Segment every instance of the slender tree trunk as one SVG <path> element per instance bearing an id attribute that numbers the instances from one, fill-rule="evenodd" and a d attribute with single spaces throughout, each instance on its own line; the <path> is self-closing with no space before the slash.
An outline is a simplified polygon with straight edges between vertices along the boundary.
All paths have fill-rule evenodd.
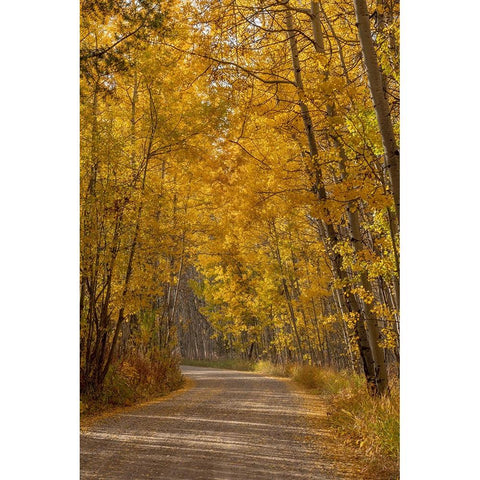
<path id="1" fill-rule="evenodd" d="M 381 136 L 385 155 L 385 165 L 390 177 L 392 191 L 395 203 L 398 225 L 400 222 L 400 154 L 393 128 L 389 105 L 385 93 L 385 89 L 371 33 L 369 15 L 366 0 L 353 0 L 356 14 L 358 32 L 367 74 L 371 96 L 373 101 L 374 107 Z"/>
<path id="2" fill-rule="evenodd" d="M 180 260 L 180 264 L 177 276 L 177 281 L 173 298 L 171 309 L 168 313 L 168 329 L 166 341 L 166 346 L 167 348 L 171 339 L 171 333 L 175 320 L 177 304 L 180 285 L 181 278 L 184 266 L 185 240 L 185 231 L 182 237 L 182 251 Z"/>
<path id="3" fill-rule="evenodd" d="M 297 320 L 293 306 L 292 298 L 288 286 L 286 279 L 286 274 L 284 268 L 283 262 L 280 251 L 278 241 L 278 237 L 274 220 L 272 223 L 272 229 L 274 237 L 275 247 L 275 254 L 281 273 L 281 277 L 282 285 L 290 316 L 291 323 L 293 328 L 299 352 L 299 360 L 302 365 L 304 360 L 304 352 L 300 336 L 298 331 L 297 324 Z"/>
<path id="4" fill-rule="evenodd" d="M 314 40 L 315 48 L 318 53 L 324 53 L 325 51 L 323 37 L 322 28 L 320 18 L 320 6 L 318 1 L 311 0 L 311 17 L 313 34 Z"/>
<path id="5" fill-rule="evenodd" d="M 380 347 L 380 334 L 377 317 L 373 312 L 368 302 L 364 302 L 358 301 L 359 305 L 363 304 L 363 316 L 366 322 L 368 337 L 373 358 L 375 365 L 375 372 L 376 382 L 379 394 L 384 394 L 388 392 L 388 379 L 383 351 Z M 363 249 L 362 245 L 359 215 L 357 209 L 350 201 L 347 205 L 347 213 L 350 230 L 349 236 L 357 258 Z M 340 168 L 343 178 L 346 174 L 346 155 L 335 133 L 331 131 L 331 136 L 340 153 Z M 373 289 L 365 271 L 360 272 L 360 283 L 366 292 L 373 294 Z M 330 110 L 333 116 L 333 105 Z"/>
<path id="6" fill-rule="evenodd" d="M 122 302 L 124 302 L 128 290 L 133 269 L 133 262 L 136 250 L 139 232 L 140 230 L 140 224 L 143 206 L 141 203 L 138 210 L 134 235 L 130 249 L 128 262 L 122 294 Z M 124 321 L 124 313 L 125 309 L 123 304 L 119 312 L 118 318 L 107 359 L 101 373 L 100 383 L 102 382 L 106 375 L 112 361 L 115 348 L 122 325 Z M 146 169 L 145 167 L 144 181 L 143 183 L 145 184 Z"/>
<path id="7" fill-rule="evenodd" d="M 388 392 L 388 378 L 383 351 L 380 347 L 380 333 L 378 325 L 378 321 L 368 302 L 363 302 L 367 326 L 367 331 L 370 345 L 375 365 L 376 380 L 379 394 L 384 394 Z M 357 256 L 361 251 L 361 234 L 357 211 L 353 212 L 348 207 L 348 212 L 352 233 L 352 242 Z M 366 292 L 373 293 L 372 287 L 365 271 L 360 272 L 361 284 Z"/>
<path id="8" fill-rule="evenodd" d="M 348 334 L 348 328 L 347 324 L 345 320 L 347 314 L 347 310 L 345 306 L 345 301 L 342 302 L 341 296 L 344 293 L 336 289 L 332 297 L 334 302 L 337 306 L 337 311 L 341 314 L 342 318 L 342 324 L 343 338 L 349 357 L 352 371 L 355 371 L 355 361 L 352 350 L 350 342 L 350 337 Z"/>

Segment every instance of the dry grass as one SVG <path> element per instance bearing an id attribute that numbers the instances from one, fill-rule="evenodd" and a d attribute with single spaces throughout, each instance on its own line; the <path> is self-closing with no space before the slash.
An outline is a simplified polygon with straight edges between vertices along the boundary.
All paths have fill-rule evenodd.
<path id="1" fill-rule="evenodd" d="M 293 372 L 294 366 L 293 364 L 274 364 L 268 361 L 258 361 L 254 367 L 254 371 L 260 373 L 264 375 L 268 375 L 280 377 L 291 377 Z"/>
<path id="2" fill-rule="evenodd" d="M 121 363 L 112 365 L 104 383 L 102 390 L 81 397 L 80 408 L 82 417 L 92 415 L 96 415 L 101 412 L 112 410 L 118 407 L 130 406 L 168 393 L 181 388 L 184 383 L 184 379 L 180 371 L 178 359 L 158 356 L 144 357 L 138 355 L 130 357 Z"/>
<path id="3" fill-rule="evenodd" d="M 391 379 L 390 386 L 390 395 L 383 397 L 371 397 L 367 392 L 364 378 L 360 376 L 346 372 L 340 372 L 308 366 L 298 366 L 293 369 L 292 378 L 302 386 L 317 393 L 325 398 L 331 426 L 340 433 L 344 442 L 362 453 L 365 465 L 374 478 L 381 479 L 395 479 L 399 477 L 399 433 L 400 428 L 399 413 L 399 384 L 396 378 Z"/>

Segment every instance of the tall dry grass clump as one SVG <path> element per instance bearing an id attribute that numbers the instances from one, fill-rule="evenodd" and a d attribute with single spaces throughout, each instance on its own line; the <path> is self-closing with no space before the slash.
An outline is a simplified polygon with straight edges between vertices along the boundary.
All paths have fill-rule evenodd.
<path id="1" fill-rule="evenodd" d="M 275 364 L 269 361 L 261 360 L 256 363 L 254 367 L 254 371 L 261 374 L 266 375 L 282 377 L 291 377 L 296 365 L 288 363 L 282 364 Z"/>
<path id="2" fill-rule="evenodd" d="M 179 359 L 156 350 L 147 355 L 136 352 L 126 357 L 123 361 L 113 364 L 107 375 L 102 390 L 81 396 L 81 413 L 89 415 L 98 413 L 119 406 L 129 406 L 141 401 L 164 395 L 181 387 L 185 381 L 181 373 Z"/>
<path id="3" fill-rule="evenodd" d="M 332 370 L 309 366 L 296 366 L 292 378 L 301 385 L 323 396 L 326 401 L 328 414 L 331 424 L 341 435 L 345 443 L 352 445 L 361 451 L 365 457 L 367 465 L 380 474 L 384 474 L 388 478 L 394 478 L 398 477 L 400 444 L 399 442 L 400 426 L 399 403 L 399 383 L 397 378 L 392 378 L 390 384 L 390 396 L 373 397 L 368 394 L 364 377 L 345 371 L 339 372 Z"/>

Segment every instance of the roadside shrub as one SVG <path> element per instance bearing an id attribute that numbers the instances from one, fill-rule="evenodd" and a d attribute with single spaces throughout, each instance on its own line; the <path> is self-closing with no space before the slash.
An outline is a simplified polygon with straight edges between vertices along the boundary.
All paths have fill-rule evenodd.
<path id="1" fill-rule="evenodd" d="M 254 371 L 266 375 L 276 376 L 283 377 L 288 377 L 292 376 L 292 373 L 295 367 L 293 364 L 275 364 L 269 361 L 258 361 L 255 365 Z"/>
<path id="2" fill-rule="evenodd" d="M 326 402 L 329 421 L 332 427 L 340 433 L 345 443 L 353 446 L 360 451 L 366 459 L 367 468 L 380 478 L 397 478 L 399 465 L 399 433 L 400 428 L 399 415 L 399 388 L 398 379 L 392 375 L 390 379 L 390 396 L 380 397 L 372 397 L 368 394 L 364 377 L 350 372 L 344 371 L 339 372 L 334 370 L 305 365 L 282 367 L 263 362 L 257 365 L 257 371 L 272 375 L 285 376 L 286 372 L 296 382 L 306 388 L 324 397 Z"/>
<path id="3" fill-rule="evenodd" d="M 164 395 L 181 387 L 185 383 L 179 367 L 179 359 L 157 350 L 152 352 L 148 357 L 138 353 L 130 355 L 121 362 L 112 364 L 100 392 L 88 395 L 83 395 L 81 399 L 81 414 L 92 414 L 118 406 L 126 406 L 158 396 Z"/>
<path id="4" fill-rule="evenodd" d="M 390 396 L 378 397 L 372 397 L 368 394 L 364 383 L 351 382 L 349 387 L 327 395 L 329 417 L 332 426 L 340 432 L 347 443 L 354 444 L 367 458 L 367 462 L 378 469 L 393 475 L 399 468 L 400 431 L 399 400 L 399 391 L 397 379 L 393 378 L 390 383 Z"/>
<path id="5" fill-rule="evenodd" d="M 321 389 L 324 384 L 324 379 L 321 370 L 315 367 L 311 366 L 300 366 L 295 369 L 293 375 L 293 379 L 305 387 L 309 389 Z"/>

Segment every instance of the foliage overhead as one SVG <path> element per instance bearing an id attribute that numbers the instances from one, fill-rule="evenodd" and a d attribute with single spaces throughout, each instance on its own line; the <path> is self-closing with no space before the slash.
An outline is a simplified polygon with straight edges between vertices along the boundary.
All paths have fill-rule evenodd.
<path id="1" fill-rule="evenodd" d="M 112 364 L 134 352 L 194 356 L 226 354 L 269 359 L 273 361 L 319 364 L 364 371 L 372 394 L 389 391 L 385 364 L 399 365 L 399 224 L 395 196 L 395 174 L 388 163 L 382 121 L 389 123 L 398 137 L 398 52 L 399 6 L 395 0 L 369 2 L 370 30 L 377 71 L 389 110 L 386 120 L 378 114 L 370 79 L 371 67 L 357 28 L 356 9 L 361 2 L 285 0 L 166 1 L 82 0 L 81 7 L 81 354 L 82 383 L 84 390 L 100 388 Z"/>

